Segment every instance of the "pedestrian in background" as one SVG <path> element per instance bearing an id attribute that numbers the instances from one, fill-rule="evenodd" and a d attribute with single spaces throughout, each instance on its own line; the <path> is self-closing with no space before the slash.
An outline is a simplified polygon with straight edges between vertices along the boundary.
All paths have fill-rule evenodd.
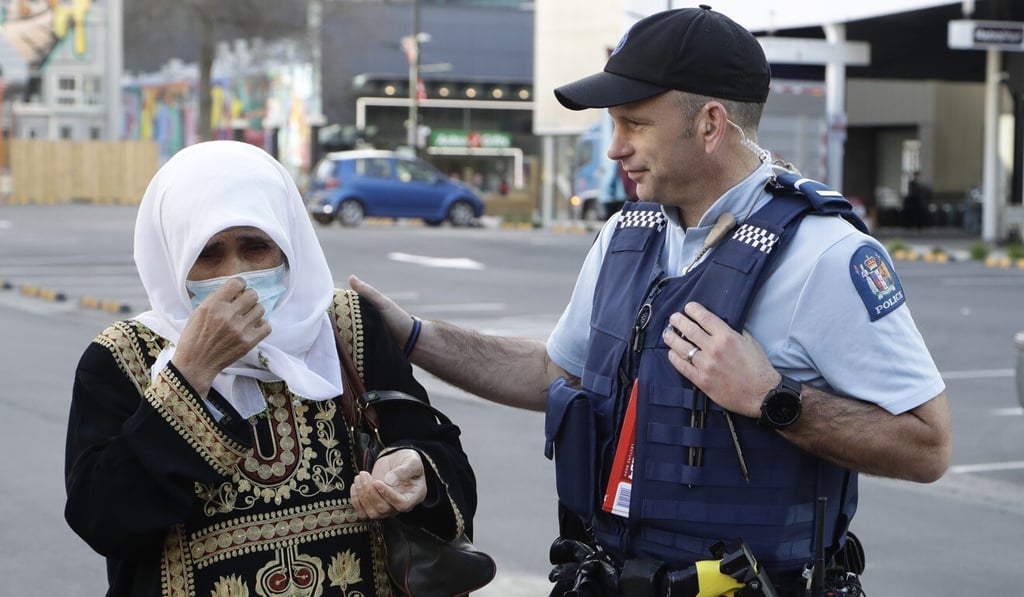
<path id="1" fill-rule="evenodd" d="M 73 530 L 106 559 L 110 596 L 205 595 L 392 595 L 371 520 L 398 515 L 448 541 L 470 529 L 476 505 L 475 480 L 454 425 L 443 425 L 419 409 L 380 405 L 386 448 L 370 472 L 359 470 L 339 396 L 353 387 L 343 377 L 338 350 L 349 350 L 368 388 L 398 390 L 427 401 L 427 395 L 372 304 L 335 287 L 297 188 L 286 170 L 261 148 L 232 141 L 213 141 L 188 147 L 171 158 L 154 176 L 140 205 L 135 232 L 135 261 L 152 309 L 106 328 L 85 350 L 75 374 L 66 449 L 66 519 Z"/>
<path id="2" fill-rule="evenodd" d="M 921 179 L 919 171 L 914 171 L 908 185 L 908 190 L 903 200 L 902 213 L 904 226 L 913 229 L 921 229 L 926 224 L 928 204 L 931 198 L 931 190 Z"/>
<path id="3" fill-rule="evenodd" d="M 951 424 L 944 383 L 911 316 L 900 282 L 884 247 L 867 234 L 840 194 L 772 165 L 769 153 L 757 145 L 757 128 L 770 85 L 769 65 L 758 41 L 737 23 L 705 6 L 661 12 L 637 22 L 621 40 L 602 72 L 554 90 L 559 101 L 569 109 L 609 108 L 616 129 L 607 156 L 620 162 L 637 187 L 638 200 L 607 222 L 585 260 L 569 304 L 546 343 L 539 340 L 489 336 L 438 321 L 418 321 L 365 282 L 350 277 L 351 286 L 378 304 L 396 339 L 403 343 L 414 327 L 419 333 L 412 361 L 453 384 L 498 403 L 547 412 L 546 437 L 555 456 L 562 538 L 552 548 L 554 595 L 696 595 L 696 561 L 713 559 L 712 545 L 742 539 L 782 596 L 807 596 L 820 552 L 834 581 L 854 596 L 863 555 L 849 530 L 856 508 L 858 472 L 927 483 L 941 478 L 951 458 Z M 817 546 L 814 529 L 821 526 L 826 541 Z"/>

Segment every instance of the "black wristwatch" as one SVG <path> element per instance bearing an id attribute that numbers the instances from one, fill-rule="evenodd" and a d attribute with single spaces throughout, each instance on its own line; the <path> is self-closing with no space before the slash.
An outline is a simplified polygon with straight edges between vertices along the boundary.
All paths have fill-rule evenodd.
<path id="1" fill-rule="evenodd" d="M 801 383 L 784 375 L 778 385 L 767 394 L 761 405 L 761 415 L 758 420 L 759 425 L 766 428 L 775 430 L 787 428 L 792 425 L 799 419 L 802 409 Z"/>

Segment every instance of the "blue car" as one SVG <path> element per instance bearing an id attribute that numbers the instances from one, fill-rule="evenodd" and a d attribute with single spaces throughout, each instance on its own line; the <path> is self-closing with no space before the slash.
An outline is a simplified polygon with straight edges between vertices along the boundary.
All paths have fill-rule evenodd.
<path id="1" fill-rule="evenodd" d="M 357 226 L 367 217 L 404 218 L 420 218 L 430 225 L 438 225 L 446 220 L 455 226 L 473 226 L 484 211 L 483 202 L 472 187 L 450 179 L 428 163 L 418 158 L 382 150 L 354 150 L 328 153 L 317 165 L 307 193 L 307 206 L 314 220 L 325 225 L 338 221 L 345 226 Z"/>

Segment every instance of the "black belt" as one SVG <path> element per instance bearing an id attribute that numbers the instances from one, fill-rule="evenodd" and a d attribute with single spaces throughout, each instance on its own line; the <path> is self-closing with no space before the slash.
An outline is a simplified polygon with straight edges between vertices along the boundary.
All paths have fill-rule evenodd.
<path id="1" fill-rule="evenodd" d="M 768 578 L 763 566 L 759 565 L 749 547 L 740 540 L 729 545 L 717 544 L 712 548 L 715 560 L 700 562 L 680 570 L 670 570 L 662 561 L 650 559 L 627 559 L 617 583 L 621 593 L 630 597 L 689 597 L 712 590 L 717 594 L 743 589 L 743 595 L 754 597 L 801 597 L 790 591 L 779 591 Z M 713 579 L 708 577 L 709 564 L 714 567 Z M 701 573 L 707 574 L 705 579 L 700 578 Z"/>

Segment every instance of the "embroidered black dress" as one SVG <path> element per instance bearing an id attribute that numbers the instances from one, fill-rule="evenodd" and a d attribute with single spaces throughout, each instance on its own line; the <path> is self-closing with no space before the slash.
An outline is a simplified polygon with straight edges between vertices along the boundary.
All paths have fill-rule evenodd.
<path id="1" fill-rule="evenodd" d="M 212 389 L 210 399 L 225 415 L 219 422 L 171 364 L 151 382 L 150 368 L 167 341 L 136 321 L 119 321 L 108 328 L 85 350 L 76 373 L 69 423 L 66 458 L 67 520 L 74 531 L 107 560 L 110 596 L 329 596 L 364 597 L 390 595 L 381 553 L 373 539 L 373 523 L 358 520 L 348 498 L 354 475 L 351 443 L 338 400 L 304 401 L 291 394 L 283 382 L 261 384 L 269 407 L 251 422 L 242 419 Z M 401 516 L 448 540 L 469 529 L 476 506 L 475 480 L 454 425 L 441 425 L 425 414 L 385 405 L 379 408 L 388 447 L 412 447 L 423 455 L 428 481 L 428 497 L 417 509 Z M 376 308 L 350 291 L 337 291 L 330 315 L 347 342 L 366 385 L 373 389 L 397 389 L 426 400 L 426 393 L 390 337 Z"/>

